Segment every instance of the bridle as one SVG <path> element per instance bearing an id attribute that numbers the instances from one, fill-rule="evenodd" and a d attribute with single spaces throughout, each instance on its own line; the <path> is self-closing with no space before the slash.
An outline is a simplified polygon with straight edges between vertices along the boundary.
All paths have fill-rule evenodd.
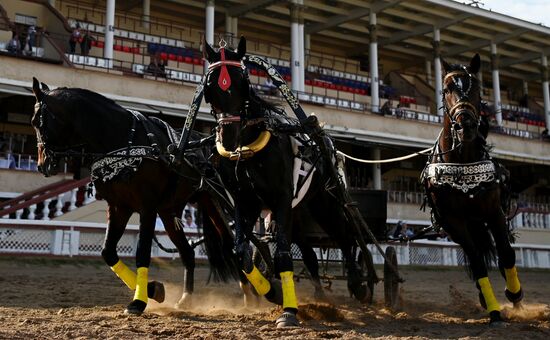
<path id="1" fill-rule="evenodd" d="M 211 113 L 216 119 L 218 125 L 216 135 L 216 149 L 221 156 L 233 160 L 238 160 L 250 158 L 257 152 L 261 150 L 266 146 L 270 139 L 271 133 L 266 130 L 261 132 L 257 139 L 248 145 L 240 146 L 235 150 L 226 150 L 221 143 L 221 125 L 227 124 L 240 123 L 241 132 L 247 127 L 264 122 L 265 118 L 250 118 L 249 114 L 250 98 L 247 91 L 247 96 L 241 109 L 236 112 L 216 112 L 213 108 Z M 226 42 L 222 39 L 219 44 L 220 61 L 210 64 L 208 68 L 206 86 L 208 90 L 209 79 L 215 70 L 220 68 L 220 73 L 218 77 L 217 84 L 223 92 L 228 91 L 231 85 L 231 78 L 227 67 L 236 67 L 240 69 L 243 75 L 244 80 L 250 88 L 250 82 L 246 68 L 242 61 L 226 60 L 225 53 Z M 209 94 L 210 90 L 205 91 L 205 99 L 210 102 Z"/>
<path id="2" fill-rule="evenodd" d="M 446 74 L 443 81 L 444 83 L 449 79 L 451 79 L 451 93 L 458 92 L 458 100 L 452 107 L 448 107 L 445 99 L 445 95 L 448 90 L 444 90 L 442 94 L 444 105 L 444 111 L 451 123 L 452 145 L 451 151 L 455 149 L 462 143 L 459 138 L 458 131 L 461 127 L 460 123 L 458 123 L 458 119 L 462 116 L 468 116 L 476 122 L 476 128 L 479 128 L 481 117 L 480 118 L 481 102 L 477 107 L 471 103 L 470 98 L 473 82 L 475 79 L 473 75 L 469 73 L 465 66 L 462 66 L 462 70 L 453 71 Z M 468 80 L 468 88 L 465 90 L 460 82 L 456 80 L 457 76 L 466 76 Z"/>
<path id="3" fill-rule="evenodd" d="M 246 67 L 242 61 L 226 60 L 225 53 L 226 42 L 222 39 L 219 44 L 220 61 L 213 63 L 208 66 L 208 70 L 205 76 L 207 80 L 211 78 L 214 71 L 219 68 L 220 72 L 217 82 L 218 85 L 223 92 L 228 91 L 232 83 L 231 78 L 229 74 L 228 67 L 235 67 L 239 68 L 248 84 L 250 84 Z M 215 117 L 218 124 L 226 123 L 238 122 L 242 119 L 247 116 L 249 104 L 249 99 L 246 97 L 243 107 L 238 112 L 215 112 L 214 109 L 210 113 Z M 208 88 L 208 80 L 206 84 L 205 98 L 207 102 L 210 102 L 210 92 Z"/>
<path id="4" fill-rule="evenodd" d="M 57 159 L 61 157 L 66 157 L 78 155 L 83 155 L 85 144 L 83 143 L 75 144 L 62 147 L 56 147 L 50 146 L 47 142 L 47 135 L 44 131 L 46 119 L 51 119 L 59 122 L 63 125 L 67 124 L 60 118 L 55 116 L 49 109 L 43 98 L 38 104 L 39 124 L 37 128 L 38 132 L 37 137 L 37 148 L 43 152 L 44 160 L 49 158 L 55 168 Z"/>

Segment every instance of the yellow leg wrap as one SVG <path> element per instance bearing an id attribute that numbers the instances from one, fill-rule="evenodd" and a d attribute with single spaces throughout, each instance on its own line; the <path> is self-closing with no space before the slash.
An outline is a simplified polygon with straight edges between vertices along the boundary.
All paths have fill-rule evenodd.
<path id="1" fill-rule="evenodd" d="M 487 311 L 489 312 L 496 311 L 500 311 L 500 306 L 495 296 L 491 285 L 489 281 L 488 277 L 483 277 L 478 280 L 478 282 L 481 288 L 481 291 L 485 300 L 487 307 Z"/>
<path id="2" fill-rule="evenodd" d="M 245 273 L 245 275 L 250 282 L 254 287 L 257 293 L 262 296 L 268 293 L 271 288 L 271 286 L 269 282 L 255 266 L 254 266 L 252 271 L 249 273 Z"/>
<path id="3" fill-rule="evenodd" d="M 287 271 L 285 272 L 281 272 L 280 275 L 282 283 L 283 299 L 283 308 L 292 308 L 297 309 L 297 301 L 294 284 L 293 277 L 293 271 Z"/>
<path id="4" fill-rule="evenodd" d="M 115 265 L 111 267 L 112 271 L 132 290 L 136 290 L 136 274 L 130 269 L 120 260 L 115 264 Z"/>
<path id="5" fill-rule="evenodd" d="M 515 266 L 509 269 L 504 268 L 506 280 L 506 288 L 512 293 L 518 293 L 520 290 L 520 283 L 517 274 L 517 270 Z"/>
<path id="6" fill-rule="evenodd" d="M 134 297 L 134 300 L 138 300 L 142 301 L 146 303 L 148 302 L 147 286 L 148 284 L 148 268 L 146 267 L 141 267 L 137 268 L 137 280 L 136 289 Z"/>

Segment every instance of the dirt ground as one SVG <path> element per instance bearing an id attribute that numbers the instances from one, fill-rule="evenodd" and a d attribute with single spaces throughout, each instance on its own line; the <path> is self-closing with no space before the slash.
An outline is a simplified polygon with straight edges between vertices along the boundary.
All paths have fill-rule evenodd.
<path id="1" fill-rule="evenodd" d="M 244 307 L 238 283 L 205 285 L 209 270 L 203 265 L 197 269 L 196 289 L 193 306 L 186 310 L 176 310 L 171 307 L 181 294 L 182 270 L 178 261 L 156 261 L 150 272 L 152 278 L 166 282 L 168 299 L 162 304 L 151 302 L 143 316 L 125 316 L 122 311 L 133 295 L 101 261 L 77 259 L 11 258 L 0 256 L 0 339 L 190 339 L 312 339 L 331 338 L 354 339 L 358 338 L 457 339 L 550 339 L 550 271 L 520 270 L 520 276 L 525 292 L 525 309 L 519 313 L 514 313 L 503 295 L 504 282 L 494 271 L 490 277 L 509 322 L 505 328 L 492 328 L 487 325 L 488 319 L 477 303 L 477 292 L 462 268 L 401 267 L 401 273 L 406 281 L 401 288 L 402 308 L 396 313 L 383 308 L 383 283 L 378 284 L 375 290 L 375 303 L 371 306 L 364 306 L 350 298 L 344 282 L 335 282 L 328 293 L 329 303 L 320 303 L 313 300 L 311 284 L 304 279 L 297 283 L 301 328 L 275 330 L 274 321 L 281 311 L 265 302 L 253 309 Z"/>

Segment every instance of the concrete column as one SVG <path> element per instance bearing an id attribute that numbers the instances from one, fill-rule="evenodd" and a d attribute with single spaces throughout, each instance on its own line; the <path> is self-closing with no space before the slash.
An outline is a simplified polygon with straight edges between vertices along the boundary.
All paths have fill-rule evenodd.
<path id="1" fill-rule="evenodd" d="M 491 53 L 492 73 L 493 89 L 494 95 L 493 95 L 495 115 L 497 123 L 500 127 L 502 124 L 502 106 L 500 92 L 499 74 L 498 67 L 498 63 L 497 46 L 495 43 L 491 43 Z"/>
<path id="2" fill-rule="evenodd" d="M 290 4 L 291 18 L 291 76 L 292 78 L 291 87 L 293 91 L 300 91 L 304 88 L 302 76 L 304 64 L 300 61 L 304 53 L 299 51 L 304 48 L 303 39 L 303 21 L 302 12 L 303 0 L 292 0 Z M 302 29 L 299 28 L 301 24 Z M 299 34 L 301 30 L 302 34 Z"/>
<path id="3" fill-rule="evenodd" d="M 238 37 L 238 17 L 233 17 L 232 24 L 232 29 L 231 31 L 235 37 Z"/>
<path id="4" fill-rule="evenodd" d="M 436 111 L 438 116 L 443 116 L 444 112 L 443 108 L 442 93 L 442 75 L 441 62 L 440 55 L 441 57 L 440 44 L 440 31 L 438 28 L 434 28 L 434 33 L 433 40 L 432 44 L 434 48 L 434 65 L 435 87 L 435 95 Z"/>
<path id="5" fill-rule="evenodd" d="M 544 106 L 545 120 L 547 129 L 550 130 L 550 101 L 549 84 L 548 67 L 548 63 L 547 56 L 543 55 L 541 58 L 541 71 L 543 91 Z"/>
<path id="6" fill-rule="evenodd" d="M 426 80 L 429 85 L 433 86 L 432 71 L 432 64 L 430 60 L 426 60 L 425 64 Z"/>
<path id="7" fill-rule="evenodd" d="M 299 35 L 299 41 L 300 47 L 299 45 L 300 61 L 300 82 L 299 87 L 300 85 L 300 91 L 304 92 L 305 90 L 305 65 L 306 67 L 305 60 L 305 42 L 304 27 L 304 23 L 303 18 L 298 25 Z"/>
<path id="8" fill-rule="evenodd" d="M 109 59 L 108 64 L 109 62 L 109 67 L 112 67 L 114 37 L 115 6 L 116 0 L 107 0 L 106 19 L 105 41 L 104 50 L 104 58 Z"/>
<path id="9" fill-rule="evenodd" d="M 373 164 L 372 173 L 373 185 L 373 189 L 377 190 L 381 190 L 382 188 L 381 171 L 381 164 L 377 163 L 379 164 Z M 372 159 L 375 160 L 380 160 L 381 155 L 381 151 L 380 148 L 376 148 L 372 149 Z"/>
<path id="10" fill-rule="evenodd" d="M 234 36 L 233 27 L 233 17 L 226 15 L 225 22 L 225 38 L 229 46 L 233 46 L 233 40 Z"/>
<path id="11" fill-rule="evenodd" d="M 149 24 L 150 18 L 150 0 L 143 0 L 143 10 L 142 23 L 143 27 L 148 29 L 150 26 L 150 22 Z"/>
<path id="12" fill-rule="evenodd" d="M 480 69 L 477 75 L 477 76 L 479 83 L 480 97 L 483 98 L 483 73 L 481 69 Z"/>
<path id="13" fill-rule="evenodd" d="M 213 0 L 207 0 L 206 3 L 206 12 L 205 33 L 205 40 L 211 45 L 215 44 L 214 43 L 214 25 L 215 5 L 215 1 Z"/>
<path id="14" fill-rule="evenodd" d="M 215 4 L 215 0 L 206 0 L 206 9 L 205 32 L 205 41 L 211 45 L 214 45 L 214 26 Z M 204 74 L 208 69 L 208 64 L 207 60 L 204 63 Z"/>
<path id="15" fill-rule="evenodd" d="M 379 87 L 378 61 L 377 44 L 377 35 L 376 30 L 377 18 L 375 12 L 371 12 L 369 16 L 369 29 L 370 35 L 369 54 L 369 58 L 370 70 L 369 70 L 371 81 L 371 109 L 373 113 L 378 113 L 380 108 Z"/>

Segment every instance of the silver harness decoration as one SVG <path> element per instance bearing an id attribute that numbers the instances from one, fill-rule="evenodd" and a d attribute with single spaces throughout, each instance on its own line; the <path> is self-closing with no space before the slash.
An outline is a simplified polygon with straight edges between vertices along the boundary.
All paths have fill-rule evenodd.
<path id="1" fill-rule="evenodd" d="M 91 167 L 91 178 L 93 182 L 99 179 L 103 182 L 111 180 L 118 175 L 125 169 L 129 169 L 134 172 L 137 170 L 144 158 L 150 158 L 155 160 L 159 159 L 154 157 L 154 149 L 151 147 L 140 146 L 138 147 L 124 148 L 117 150 L 108 153 L 106 157 L 94 162 Z"/>
<path id="2" fill-rule="evenodd" d="M 438 186 L 448 185 L 465 193 L 481 185 L 481 183 L 490 183 L 496 181 L 496 171 L 495 164 L 490 160 L 476 162 L 463 164 L 461 163 L 432 163 L 427 165 L 422 174 L 422 181 L 428 180 L 433 185 L 437 187 Z"/>

